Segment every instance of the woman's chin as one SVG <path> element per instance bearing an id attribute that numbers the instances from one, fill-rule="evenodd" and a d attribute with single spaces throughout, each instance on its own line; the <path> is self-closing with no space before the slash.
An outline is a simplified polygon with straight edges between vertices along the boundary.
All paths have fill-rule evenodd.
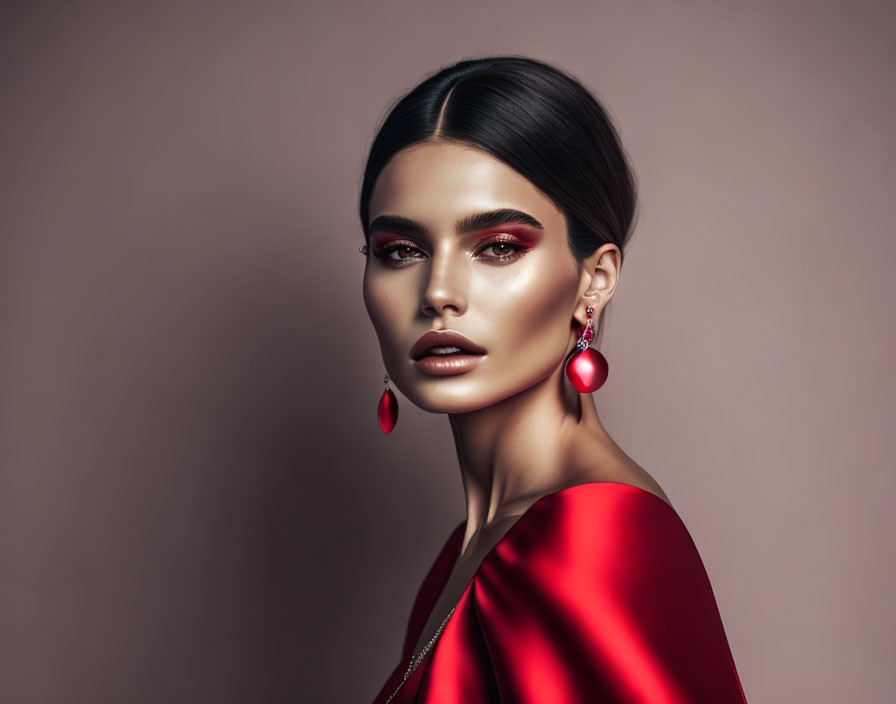
<path id="1" fill-rule="evenodd" d="M 498 399 L 491 396 L 483 397 L 467 391 L 456 393 L 414 393 L 405 395 L 414 405 L 429 413 L 448 414 L 461 414 L 479 410 L 494 404 Z"/>

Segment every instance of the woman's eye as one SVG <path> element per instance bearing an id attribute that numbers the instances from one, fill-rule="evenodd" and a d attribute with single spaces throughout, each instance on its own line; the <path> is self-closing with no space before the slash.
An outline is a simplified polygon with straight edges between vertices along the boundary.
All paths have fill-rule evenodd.
<path id="1" fill-rule="evenodd" d="M 480 252 L 484 252 L 491 250 L 495 253 L 484 258 L 499 261 L 503 261 L 516 258 L 524 249 L 524 246 L 513 242 L 503 241 L 496 241 L 485 246 Z"/>
<path id="2" fill-rule="evenodd" d="M 510 243 L 504 242 L 498 242 L 490 245 L 486 247 L 483 251 L 491 249 L 498 256 L 504 256 L 511 253 L 515 251 L 513 247 Z"/>
<path id="3" fill-rule="evenodd" d="M 390 258 L 392 254 L 397 254 L 398 256 L 393 258 L 402 259 L 411 258 L 415 249 L 409 246 L 399 246 L 390 251 Z"/>
<path id="4" fill-rule="evenodd" d="M 412 246 L 403 244 L 388 247 L 381 252 L 378 256 L 384 260 L 388 265 L 395 266 L 404 266 L 403 262 L 418 259 L 413 253 L 421 253 L 418 249 Z"/>

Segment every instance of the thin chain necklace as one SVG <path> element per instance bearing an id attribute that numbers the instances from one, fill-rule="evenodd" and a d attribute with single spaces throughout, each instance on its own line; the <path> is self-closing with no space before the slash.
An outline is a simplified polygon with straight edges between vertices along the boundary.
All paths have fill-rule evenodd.
<path id="1" fill-rule="evenodd" d="M 412 656 L 408 667 L 401 682 L 395 690 L 386 701 L 386 704 L 392 700 L 410 676 L 417 668 L 436 641 L 441 633 L 447 622 L 456 609 L 456 604 L 443 621 L 431 639 L 426 643 L 418 654 Z"/>

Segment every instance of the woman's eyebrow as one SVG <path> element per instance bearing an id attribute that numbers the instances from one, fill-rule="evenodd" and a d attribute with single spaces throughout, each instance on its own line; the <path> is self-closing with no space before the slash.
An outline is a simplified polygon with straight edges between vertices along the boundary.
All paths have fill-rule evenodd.
<path id="1" fill-rule="evenodd" d="M 458 235 L 506 224 L 523 224 L 543 230 L 544 226 L 534 217 L 520 210 L 508 208 L 494 210 L 471 214 L 460 219 L 455 225 L 455 230 Z M 380 215 L 372 221 L 369 228 L 371 232 L 376 230 L 393 232 L 408 235 L 426 235 L 428 231 L 424 225 L 414 220 L 402 216 L 388 215 Z"/>

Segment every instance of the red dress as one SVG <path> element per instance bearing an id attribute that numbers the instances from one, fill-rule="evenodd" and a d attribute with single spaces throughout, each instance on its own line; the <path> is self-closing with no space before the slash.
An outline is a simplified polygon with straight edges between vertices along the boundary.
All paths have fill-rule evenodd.
<path id="1" fill-rule="evenodd" d="M 587 702 L 671 704 L 696 703 L 746 703 L 708 576 L 691 536 L 674 508 L 651 492 L 623 483 L 590 481 L 541 497 L 515 522 L 482 561 L 432 648 L 408 679 L 402 682 L 416 643 L 460 553 L 466 523 L 462 521 L 452 533 L 423 582 L 412 609 L 401 659 L 373 703 L 382 704 L 397 690 L 390 704 L 583 704 Z"/>

